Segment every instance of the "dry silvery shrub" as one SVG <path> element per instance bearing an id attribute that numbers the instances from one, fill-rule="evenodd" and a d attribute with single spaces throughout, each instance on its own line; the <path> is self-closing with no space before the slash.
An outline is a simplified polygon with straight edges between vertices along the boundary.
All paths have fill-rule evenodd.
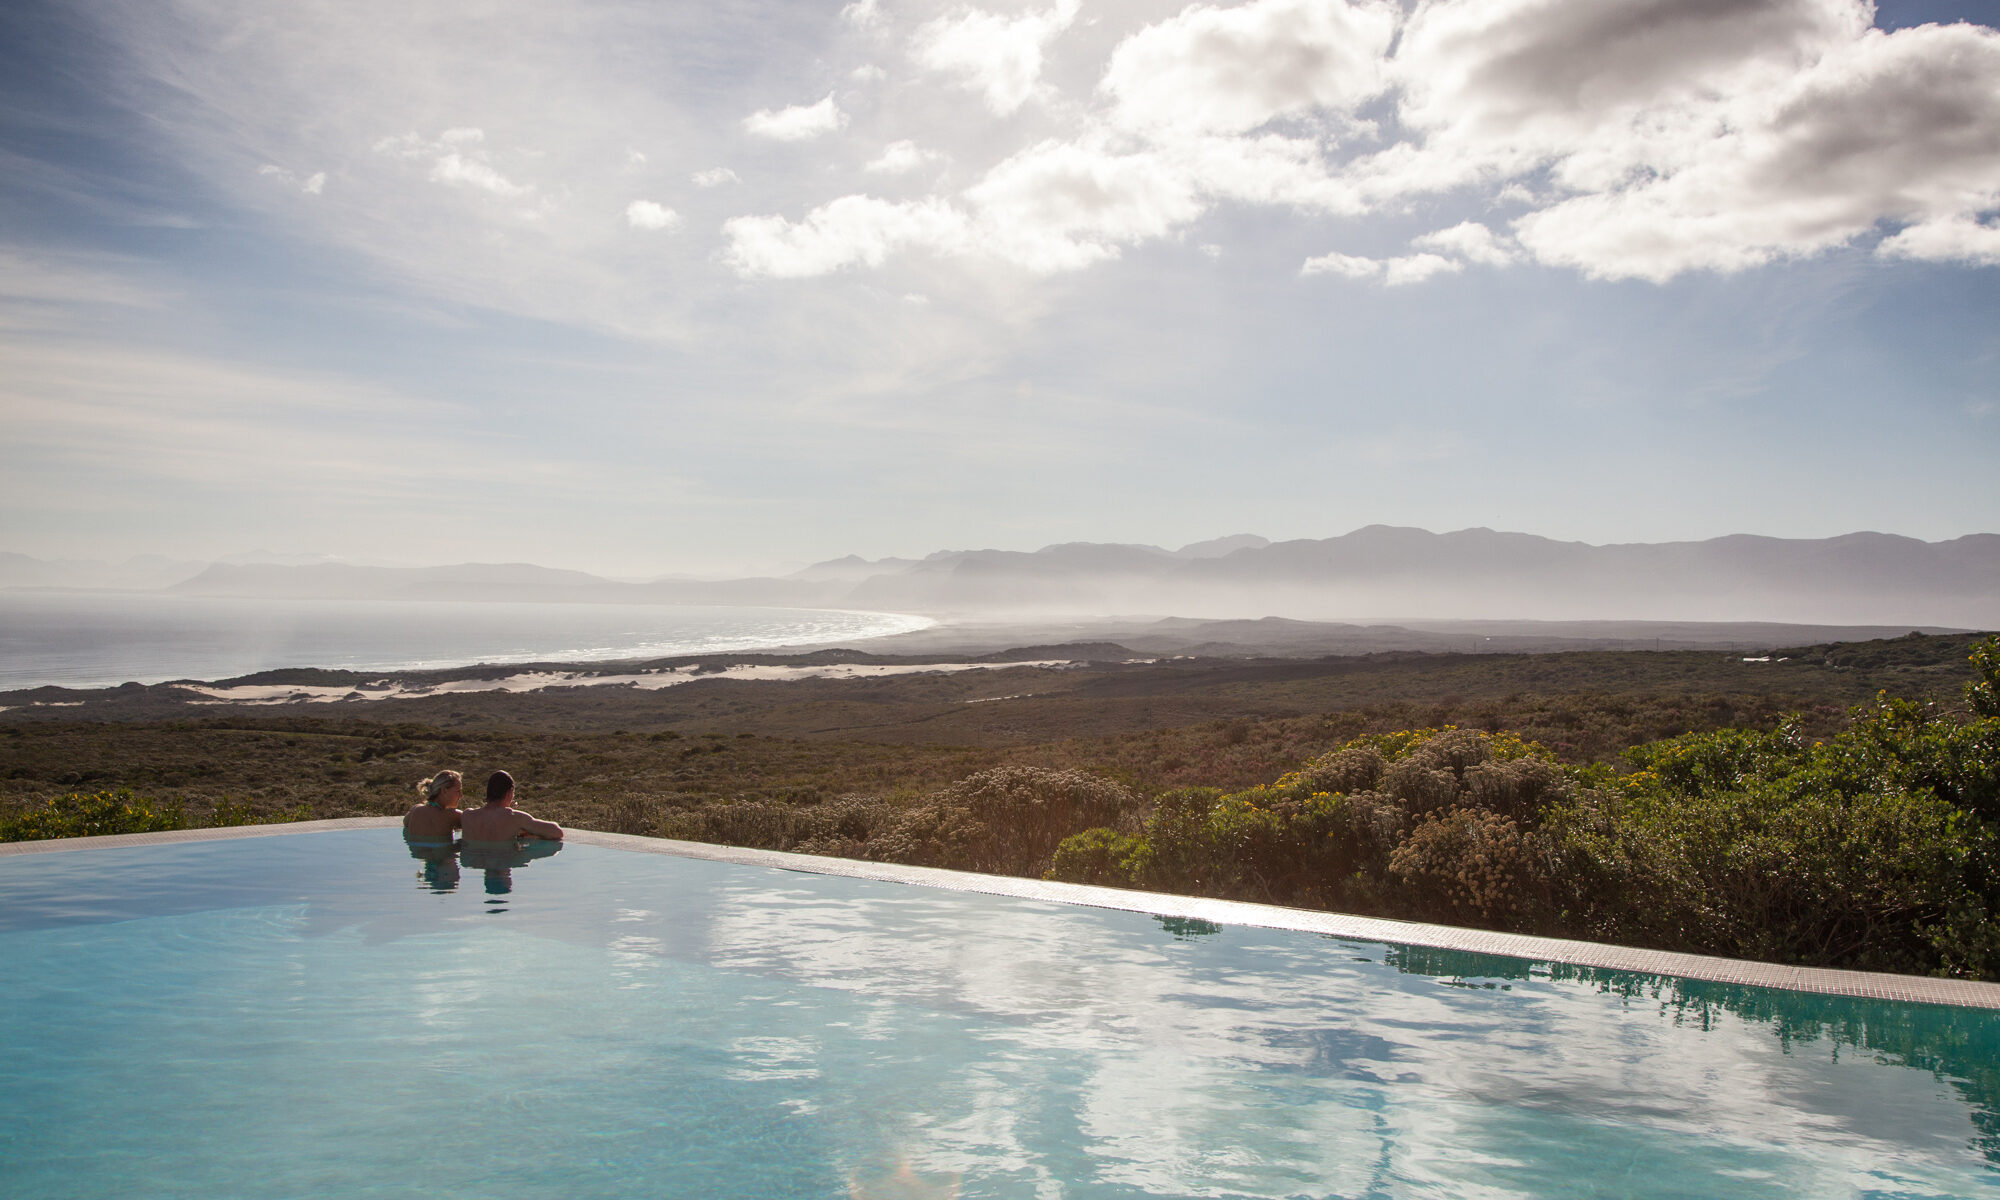
<path id="1" fill-rule="evenodd" d="M 1560 796 L 1565 788 L 1564 774 L 1554 763 L 1538 758 L 1520 758 L 1511 760 L 1491 760 L 1472 767 L 1465 772 L 1468 804 L 1519 819 L 1534 817 L 1545 801 Z"/>
<path id="2" fill-rule="evenodd" d="M 1321 755 L 1310 762 L 1300 774 L 1309 792 L 1355 793 L 1374 789 L 1383 772 L 1386 760 L 1374 746 L 1364 745 L 1347 746 Z"/>
<path id="3" fill-rule="evenodd" d="M 1447 729 L 1428 738 L 1411 749 L 1405 761 L 1420 763 L 1430 769 L 1445 771 L 1461 779 L 1470 768 L 1489 761 L 1493 756 L 1488 735 L 1470 729 Z"/>
<path id="4" fill-rule="evenodd" d="M 1434 915 L 1501 924 L 1520 913 L 1525 905 L 1523 886 L 1532 869 L 1527 840 L 1513 820 L 1488 810 L 1460 808 L 1424 820 L 1390 856 L 1390 870 L 1412 888 Z"/>
<path id="5" fill-rule="evenodd" d="M 1374 791 L 1359 791 L 1347 795 L 1340 800 L 1339 809 L 1348 835 L 1355 841 L 1363 859 L 1379 865 L 1401 839 L 1408 824 L 1408 816 L 1402 804 L 1393 797 Z"/>
<path id="6" fill-rule="evenodd" d="M 1383 772 L 1379 790 L 1397 799 L 1413 816 L 1453 806 L 1457 802 L 1461 785 L 1459 777 L 1449 769 L 1442 769 L 1430 761 L 1413 754 L 1391 765 Z"/>

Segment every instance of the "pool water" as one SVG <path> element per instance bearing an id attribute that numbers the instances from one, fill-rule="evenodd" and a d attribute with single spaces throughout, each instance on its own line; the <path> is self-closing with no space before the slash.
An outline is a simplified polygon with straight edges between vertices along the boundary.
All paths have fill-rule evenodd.
<path id="1" fill-rule="evenodd" d="M 502 854 L 415 857 L 391 829 L 24 855 L 0 860 L 0 1191 L 13 1196 L 1202 1197 L 2000 1197 L 2000 1013 L 1708 985 L 576 845 L 536 859 Z"/>

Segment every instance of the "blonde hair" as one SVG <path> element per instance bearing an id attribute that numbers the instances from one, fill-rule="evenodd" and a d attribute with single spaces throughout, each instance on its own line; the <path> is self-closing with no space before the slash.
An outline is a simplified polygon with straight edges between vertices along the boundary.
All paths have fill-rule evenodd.
<path id="1" fill-rule="evenodd" d="M 418 783 L 416 788 L 426 801 L 435 802 L 450 786 L 462 784 L 462 778 L 459 772 L 452 770 L 444 770 Z"/>

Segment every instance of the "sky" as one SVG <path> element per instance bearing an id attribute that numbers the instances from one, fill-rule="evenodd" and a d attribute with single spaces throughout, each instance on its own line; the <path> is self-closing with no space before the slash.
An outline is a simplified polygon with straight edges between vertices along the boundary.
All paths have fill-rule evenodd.
<path id="1" fill-rule="evenodd" d="M 0 549 L 54 558 L 215 557 L 258 549 L 389 562 L 529 561 L 628 576 L 752 573 L 828 558 L 1091 541 L 1179 544 L 1232 533 L 1328 538 L 1367 524 L 1510 529 L 1596 543 L 1880 530 L 1934 540 L 2000 528 L 2000 40 L 1991 0 L 1407 0 L 1261 0 L 1227 3 L 524 0 L 11 0 L 0 23 Z"/>

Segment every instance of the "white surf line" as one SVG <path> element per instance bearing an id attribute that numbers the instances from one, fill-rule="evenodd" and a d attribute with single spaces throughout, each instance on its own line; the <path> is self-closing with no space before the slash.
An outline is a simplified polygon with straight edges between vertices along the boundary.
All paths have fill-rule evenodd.
<path id="1" fill-rule="evenodd" d="M 207 698 L 190 702 L 199 705 L 269 705 L 368 701 L 485 692 L 533 692 L 556 688 L 615 686 L 655 690 L 706 680 L 788 681 L 817 678 L 848 679 L 924 673 L 951 673 L 1021 667 L 1056 668 L 1071 666 L 1074 660 L 1037 660 L 1024 662 L 905 664 L 831 664 L 807 666 L 734 665 L 720 670 L 701 671 L 668 667 L 635 673 L 607 675 L 578 672 L 527 672 L 500 678 L 458 680 L 432 685 L 418 685 L 387 679 L 350 686 L 252 685 L 229 687 L 178 685 Z"/>

